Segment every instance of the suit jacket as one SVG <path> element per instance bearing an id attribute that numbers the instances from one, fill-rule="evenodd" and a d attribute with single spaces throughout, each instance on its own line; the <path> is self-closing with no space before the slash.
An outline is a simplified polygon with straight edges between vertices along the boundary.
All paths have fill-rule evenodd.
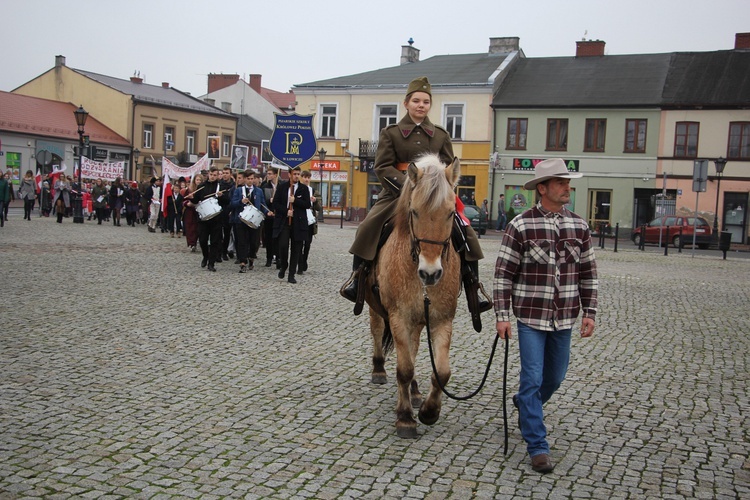
<path id="1" fill-rule="evenodd" d="M 297 188 L 294 194 L 294 199 L 292 203 L 293 212 L 291 232 L 291 237 L 296 241 L 305 241 L 307 236 L 308 227 L 306 210 L 311 208 L 310 193 L 305 184 L 297 183 Z M 288 220 L 287 211 L 289 200 L 290 182 L 286 181 L 278 184 L 272 207 L 275 215 L 274 219 L 273 236 L 275 238 L 279 236 L 284 226 L 288 225 Z"/>

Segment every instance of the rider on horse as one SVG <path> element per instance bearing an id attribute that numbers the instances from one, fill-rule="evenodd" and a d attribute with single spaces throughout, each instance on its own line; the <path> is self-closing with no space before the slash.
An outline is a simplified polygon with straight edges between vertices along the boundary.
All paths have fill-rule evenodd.
<path id="1" fill-rule="evenodd" d="M 375 258 L 383 229 L 392 216 L 409 163 L 421 154 L 428 153 L 438 154 L 442 162 L 448 165 L 452 163 L 454 156 L 451 141 L 447 131 L 431 122 L 427 116 L 431 106 L 431 87 L 426 77 L 419 77 L 409 84 L 404 102 L 407 113 L 398 123 L 387 127 L 381 131 L 375 161 L 374 171 L 383 187 L 375 204 L 359 226 L 353 243 L 349 251 L 353 254 L 353 274 L 340 290 L 341 295 L 355 303 L 355 315 L 361 312 L 365 289 L 360 290 Z M 456 217 L 453 233 L 453 241 L 462 261 L 462 277 L 475 330 L 481 329 L 480 313 L 492 309 L 491 299 L 487 296 L 478 278 L 478 260 L 484 257 L 476 235 L 471 226 Z M 481 287 L 483 295 L 478 295 Z"/>

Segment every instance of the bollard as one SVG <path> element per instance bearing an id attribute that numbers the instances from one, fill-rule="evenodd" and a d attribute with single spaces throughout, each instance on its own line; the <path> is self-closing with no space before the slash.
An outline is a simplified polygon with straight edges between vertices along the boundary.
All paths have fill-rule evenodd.
<path id="1" fill-rule="evenodd" d="M 639 249 L 642 251 L 645 251 L 645 240 L 646 226 L 645 224 L 641 226 L 641 240 Z"/>
<path id="2" fill-rule="evenodd" d="M 670 226 L 666 226 L 666 235 L 664 243 L 664 256 L 667 256 L 668 254 L 669 242 L 669 232 Z"/>
<path id="3" fill-rule="evenodd" d="M 615 232 L 614 251 L 614 253 L 617 253 L 618 249 L 619 226 L 619 221 L 617 224 L 616 222 Z"/>
<path id="4" fill-rule="evenodd" d="M 727 251 L 730 249 L 731 239 L 732 233 L 728 231 L 721 231 L 720 234 L 719 244 L 719 248 L 723 253 L 723 260 L 726 260 Z"/>
<path id="5" fill-rule="evenodd" d="M 344 207 L 341 207 L 340 218 L 340 228 L 343 228 L 344 216 Z"/>
<path id="6" fill-rule="evenodd" d="M 683 233 L 683 226 L 680 226 L 679 231 L 678 249 L 678 253 L 682 253 L 683 243 L 683 237 L 682 239 Z"/>

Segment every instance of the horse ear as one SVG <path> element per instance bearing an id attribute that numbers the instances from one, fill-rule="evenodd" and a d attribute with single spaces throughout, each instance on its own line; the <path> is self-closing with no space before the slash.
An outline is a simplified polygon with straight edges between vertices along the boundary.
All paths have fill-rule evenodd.
<path id="1" fill-rule="evenodd" d="M 418 167 L 416 166 L 414 162 L 411 162 L 408 167 L 407 172 L 409 178 L 413 186 L 414 185 L 415 185 L 418 179 L 419 171 Z"/>
<path id="2" fill-rule="evenodd" d="M 446 176 L 451 185 L 451 186 L 455 187 L 457 184 L 461 174 L 460 170 L 460 162 L 458 157 L 454 157 L 453 163 L 446 168 Z"/>

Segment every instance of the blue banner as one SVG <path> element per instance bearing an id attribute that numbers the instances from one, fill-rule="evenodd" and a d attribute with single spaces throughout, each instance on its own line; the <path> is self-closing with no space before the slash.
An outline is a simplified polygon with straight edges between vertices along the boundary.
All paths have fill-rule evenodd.
<path id="1" fill-rule="evenodd" d="M 294 167 L 311 159 L 316 153 L 317 145 L 312 123 L 313 115 L 304 115 L 293 114 L 287 115 L 275 113 L 275 123 L 270 142 L 270 149 L 273 156 L 290 167 Z"/>

